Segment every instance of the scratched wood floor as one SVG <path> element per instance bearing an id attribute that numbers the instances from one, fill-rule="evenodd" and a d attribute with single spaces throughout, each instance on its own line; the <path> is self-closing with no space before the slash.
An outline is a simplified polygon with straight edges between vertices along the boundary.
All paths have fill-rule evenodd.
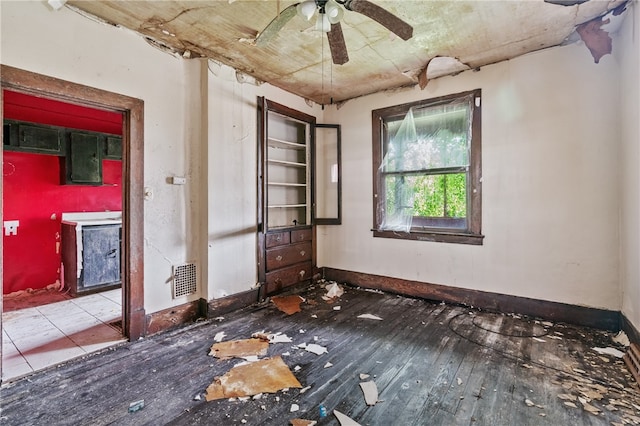
<path id="1" fill-rule="evenodd" d="M 121 346 L 80 361 L 73 361 L 2 387 L 0 421 L 2 425 L 162 425 L 286 425 L 295 417 L 319 421 L 318 425 L 339 425 L 331 411 L 338 410 L 363 425 L 603 425 L 640 422 L 640 393 L 620 360 L 597 354 L 590 348 L 611 346 L 610 335 L 602 331 L 489 312 L 346 287 L 341 299 L 330 305 L 321 298 L 325 290 L 317 285 L 300 293 L 306 298 L 302 312 L 287 316 L 269 303 L 252 306 L 225 316 L 223 320 L 211 320 Z M 294 388 L 245 402 L 224 400 L 205 402 L 203 393 L 209 384 L 236 364 L 237 360 L 220 361 L 207 355 L 217 332 L 225 331 L 227 340 L 249 338 L 252 333 L 262 330 L 287 333 L 294 342 L 269 345 L 269 356 L 282 355 L 287 363 L 303 386 L 312 386 L 305 394 Z M 368 373 L 378 386 L 380 403 L 367 407 L 359 386 L 359 373 Z M 302 343 L 315 343 L 329 348 L 327 354 L 317 355 L 291 346 Z M 144 399 L 144 408 L 130 414 L 129 403 Z M 378 315 L 383 321 L 355 318 L 364 313 Z M 319 406 L 324 405 L 329 415 L 321 418 Z M 291 404 L 298 404 L 301 410 L 290 414 Z M 595 409 L 595 415 L 584 410 L 587 405 Z"/>

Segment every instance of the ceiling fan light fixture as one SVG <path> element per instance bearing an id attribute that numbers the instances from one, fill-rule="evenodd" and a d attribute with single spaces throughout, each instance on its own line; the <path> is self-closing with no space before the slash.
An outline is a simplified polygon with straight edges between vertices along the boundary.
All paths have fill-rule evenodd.
<path id="1" fill-rule="evenodd" d="M 317 6 L 314 0 L 307 0 L 298 4 L 296 7 L 297 12 L 299 16 L 308 21 L 313 17 L 316 11 Z"/>
<path id="2" fill-rule="evenodd" d="M 316 31 L 321 31 L 327 33 L 331 30 L 331 24 L 329 18 L 326 14 L 319 14 L 316 21 L 315 28 Z"/>
<path id="3" fill-rule="evenodd" d="M 329 0 L 325 6 L 325 13 L 327 16 L 330 23 L 333 24 L 339 23 L 344 14 L 343 8 L 339 6 L 335 0 Z"/>

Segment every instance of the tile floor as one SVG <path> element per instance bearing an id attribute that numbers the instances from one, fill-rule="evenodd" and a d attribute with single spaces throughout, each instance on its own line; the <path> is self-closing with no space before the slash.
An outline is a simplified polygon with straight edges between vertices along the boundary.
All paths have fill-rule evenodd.
<path id="1" fill-rule="evenodd" d="M 124 341 L 121 330 L 112 324 L 121 319 L 122 312 L 121 303 L 121 289 L 108 291 L 75 298 L 70 298 L 36 306 L 28 306 L 29 302 L 19 302 L 27 307 L 16 306 L 16 301 L 11 301 L 12 309 L 7 309 L 6 303 L 2 315 L 2 382 L 6 382 L 30 373 L 107 347 Z"/>

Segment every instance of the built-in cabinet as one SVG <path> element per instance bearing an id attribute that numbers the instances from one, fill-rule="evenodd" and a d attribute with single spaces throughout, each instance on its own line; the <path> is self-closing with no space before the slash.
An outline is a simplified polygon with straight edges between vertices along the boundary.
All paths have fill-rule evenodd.
<path id="1" fill-rule="evenodd" d="M 289 286 L 311 279 L 315 262 L 314 237 L 315 229 L 312 225 L 312 165 L 313 131 L 316 118 L 298 111 L 259 97 L 259 110 L 260 114 L 259 127 L 260 140 L 259 147 L 260 159 L 258 167 L 259 185 L 259 237 L 258 257 L 259 279 L 264 285 L 264 293 L 269 294 L 276 293 Z"/>
<path id="2" fill-rule="evenodd" d="M 102 175 L 102 159 L 122 160 L 122 140 L 120 136 L 96 132 L 84 131 L 55 126 L 12 120 L 4 120 L 3 127 L 3 145 L 5 150 L 17 151 L 60 156 L 60 178 L 62 184 L 77 185 L 99 185 L 103 184 Z"/>
<path id="3" fill-rule="evenodd" d="M 64 270 L 64 287 L 74 296 L 115 288 L 121 286 L 121 222 L 117 220 L 94 220 L 90 221 L 63 221 L 61 230 L 62 250 L 62 262 Z"/>

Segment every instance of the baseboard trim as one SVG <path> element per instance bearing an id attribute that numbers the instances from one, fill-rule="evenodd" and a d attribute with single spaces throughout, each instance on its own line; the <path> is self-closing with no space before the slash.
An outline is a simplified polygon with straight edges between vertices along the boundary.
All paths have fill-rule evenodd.
<path id="1" fill-rule="evenodd" d="M 517 313 L 546 319 L 551 321 L 568 323 L 611 331 L 618 331 L 622 328 L 621 312 L 587 307 L 510 295 L 473 290 L 370 274 L 337 269 L 325 267 L 323 273 L 325 279 L 341 282 L 365 288 L 375 289 L 402 295 L 475 307 L 491 311 L 507 313 Z"/>
<path id="2" fill-rule="evenodd" d="M 260 294 L 260 288 L 252 289 L 251 290 L 216 299 L 209 300 L 207 303 L 207 310 L 206 314 L 207 318 L 213 318 L 221 316 L 233 311 L 246 307 L 258 302 Z"/>
<path id="3" fill-rule="evenodd" d="M 202 318 L 205 314 L 202 308 L 203 304 L 201 299 L 153 313 L 146 316 L 146 328 L 147 336 L 175 328 L 195 321 L 199 318 Z"/>

